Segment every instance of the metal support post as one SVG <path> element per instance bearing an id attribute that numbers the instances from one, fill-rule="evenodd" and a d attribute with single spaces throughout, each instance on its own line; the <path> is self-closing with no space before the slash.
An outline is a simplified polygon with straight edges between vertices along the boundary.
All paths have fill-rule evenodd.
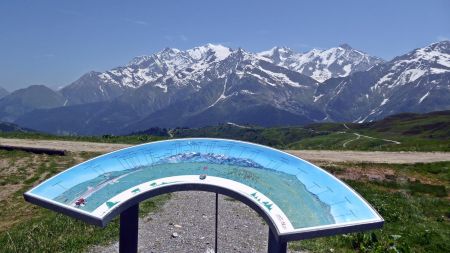
<path id="1" fill-rule="evenodd" d="M 135 204 L 137 205 L 132 206 L 120 214 L 120 228 L 119 251 L 121 253 L 137 253 L 138 243 L 138 233 L 139 211 L 139 204 Z"/>
<path id="2" fill-rule="evenodd" d="M 282 242 L 274 235 L 275 231 L 273 231 L 270 229 L 269 229 L 268 248 L 268 253 L 286 253 L 287 251 L 287 242 Z"/>

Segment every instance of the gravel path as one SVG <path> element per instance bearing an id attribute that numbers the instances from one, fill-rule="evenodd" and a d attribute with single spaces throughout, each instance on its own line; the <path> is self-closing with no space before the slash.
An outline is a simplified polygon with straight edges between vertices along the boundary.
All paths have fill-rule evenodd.
<path id="1" fill-rule="evenodd" d="M 14 146 L 21 147 L 44 148 L 50 149 L 63 150 L 73 152 L 94 152 L 105 153 L 124 148 L 131 146 L 127 144 L 118 144 L 102 143 L 70 141 L 48 140 L 19 139 L 5 138 L 0 138 L 0 145 Z"/>
<path id="2" fill-rule="evenodd" d="M 196 252 L 201 253 L 214 252 L 215 201 L 215 193 L 192 191 L 173 193 L 171 199 L 157 212 L 139 220 L 139 252 Z M 267 252 L 268 227 L 260 216 L 254 211 L 242 203 L 225 196 L 219 194 L 219 219 L 218 242 L 218 252 Z M 91 249 L 90 252 L 118 252 L 118 241 L 108 246 L 97 246 Z M 175 238 L 174 233 L 178 234 Z"/>
<path id="3" fill-rule="evenodd" d="M 306 160 L 313 161 L 342 162 L 361 162 L 384 163 L 425 163 L 443 161 L 450 161 L 450 152 L 375 152 L 353 151 L 312 150 L 287 150 L 287 152 Z M 95 143 L 89 142 L 64 141 L 50 140 L 13 139 L 5 138 L 0 138 L 0 145 L 23 147 L 44 148 L 70 151 L 71 152 L 95 152 L 104 153 L 128 147 L 131 145 L 123 144 Z"/>
<path id="4" fill-rule="evenodd" d="M 392 152 L 370 151 L 371 152 L 363 151 L 343 151 L 321 150 L 285 150 L 286 152 L 302 158 L 309 161 L 345 162 L 365 162 L 378 163 L 401 164 L 423 163 L 427 163 L 443 161 L 450 161 L 450 152 Z"/>

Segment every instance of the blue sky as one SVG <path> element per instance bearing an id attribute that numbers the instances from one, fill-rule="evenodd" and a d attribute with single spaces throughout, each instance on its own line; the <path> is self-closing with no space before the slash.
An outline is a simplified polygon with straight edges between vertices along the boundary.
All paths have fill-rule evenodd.
<path id="1" fill-rule="evenodd" d="M 125 64 L 134 56 L 154 53 L 166 47 L 185 49 L 208 43 L 220 43 L 234 48 L 241 47 L 250 51 L 262 51 L 277 45 L 290 47 L 301 52 L 313 48 L 329 48 L 345 42 L 356 48 L 389 60 L 395 56 L 437 41 L 450 38 L 450 1 L 443 0 L 411 1 L 402 0 L 394 1 L 266 1 L 260 0 L 192 1 L 91 1 L 82 0 L 72 1 L 38 1 L 0 1 L 0 85 L 11 91 L 34 84 L 43 84 L 54 88 L 69 84 L 90 70 L 101 71 Z"/>

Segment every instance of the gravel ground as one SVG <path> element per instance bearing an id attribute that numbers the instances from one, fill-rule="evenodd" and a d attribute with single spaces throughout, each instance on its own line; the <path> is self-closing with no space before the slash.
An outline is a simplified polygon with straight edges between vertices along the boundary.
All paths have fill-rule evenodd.
<path id="1" fill-rule="evenodd" d="M 345 162 L 361 162 L 384 163 L 393 163 L 397 164 L 404 163 L 426 163 L 442 161 L 450 161 L 450 152 L 378 152 L 356 151 L 313 150 L 287 150 L 285 151 L 309 161 Z M 131 146 L 126 144 L 117 144 L 101 143 L 85 142 L 69 141 L 47 140 L 17 139 L 0 138 L 0 145 L 23 147 L 44 148 L 60 150 L 64 150 L 72 152 L 94 152 L 105 153 Z"/>
<path id="2" fill-rule="evenodd" d="M 207 253 L 214 252 L 215 198 L 215 193 L 192 191 L 173 193 L 171 199 L 157 212 L 139 220 L 139 252 L 190 252 Z M 218 252 L 267 252 L 268 227 L 260 216 L 253 210 L 242 203 L 225 196 L 219 194 L 219 219 L 218 242 Z M 89 252 L 118 252 L 118 241 L 110 245 L 93 247 Z"/>

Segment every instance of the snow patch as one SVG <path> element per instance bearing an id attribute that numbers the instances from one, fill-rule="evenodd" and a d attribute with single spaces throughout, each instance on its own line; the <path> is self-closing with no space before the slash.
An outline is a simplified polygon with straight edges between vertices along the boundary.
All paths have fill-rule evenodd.
<path id="1" fill-rule="evenodd" d="M 246 129 L 250 129 L 251 127 L 239 125 L 235 123 L 231 122 L 227 122 L 228 125 L 231 125 L 237 127 Z"/>
<path id="2" fill-rule="evenodd" d="M 314 100 L 313 102 L 317 102 L 320 98 L 324 96 L 324 94 L 320 94 L 319 96 L 313 96 Z"/>
<path id="3" fill-rule="evenodd" d="M 240 93 L 243 94 L 252 95 L 257 94 L 253 92 L 245 89 L 243 90 L 241 90 Z"/>
<path id="4" fill-rule="evenodd" d="M 429 90 L 425 95 L 420 98 L 419 103 L 419 104 L 423 102 L 423 100 L 430 94 Z"/>
<path id="5" fill-rule="evenodd" d="M 304 87 L 304 86 L 299 84 L 299 83 L 292 81 L 288 76 L 283 73 L 278 72 L 276 73 L 265 69 L 260 67 L 258 67 L 259 70 L 267 74 L 280 83 L 289 85 L 295 87 Z"/>
<path id="6" fill-rule="evenodd" d="M 348 76 L 351 72 L 352 70 L 352 65 L 350 64 L 348 64 L 344 66 L 343 69 L 345 72 L 343 75 L 339 75 L 342 77 Z"/>
<path id="7" fill-rule="evenodd" d="M 162 89 L 164 93 L 167 93 L 168 89 L 167 85 L 164 85 L 160 83 L 155 84 L 154 86 Z"/>

